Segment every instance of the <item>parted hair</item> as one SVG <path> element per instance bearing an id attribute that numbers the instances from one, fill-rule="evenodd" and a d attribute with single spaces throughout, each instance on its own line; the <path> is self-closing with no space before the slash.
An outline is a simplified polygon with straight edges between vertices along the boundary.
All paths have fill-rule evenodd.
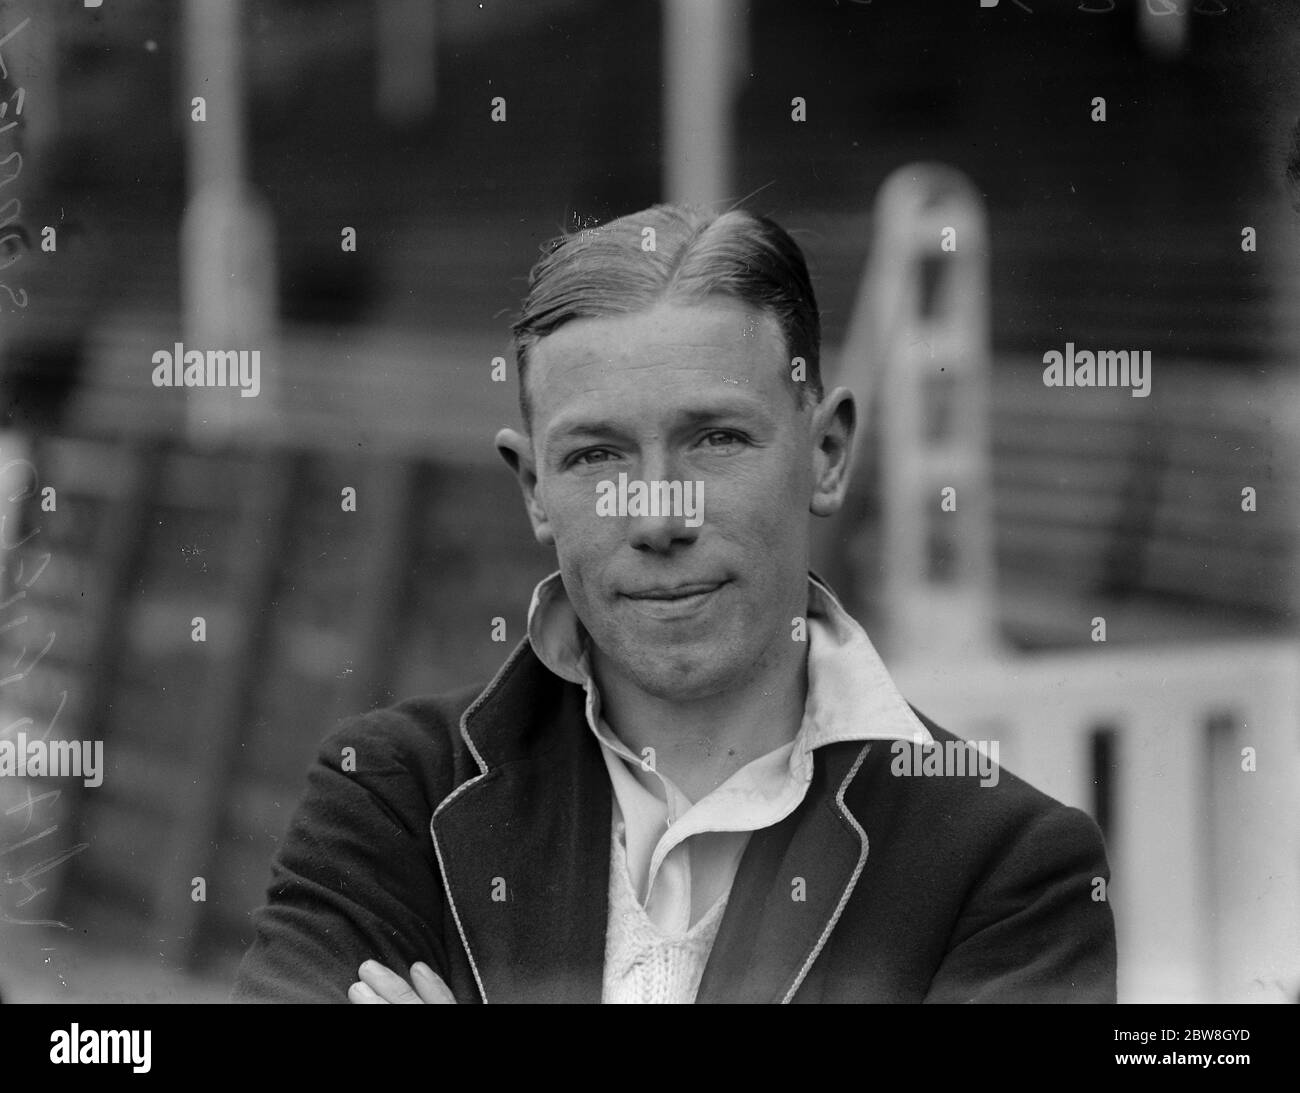
<path id="1" fill-rule="evenodd" d="M 820 372 L 820 317 L 804 255 L 790 235 L 770 218 L 739 209 L 717 212 L 697 206 L 660 204 L 591 228 L 568 232 L 550 241 L 530 273 L 528 294 L 512 327 L 522 417 L 531 432 L 531 408 L 527 390 L 528 355 L 536 342 L 572 320 L 636 314 L 663 302 L 694 304 L 713 296 L 727 297 L 773 317 L 782 333 L 789 358 L 803 357 L 807 378 L 790 382 L 798 398 L 815 403 L 823 396 Z M 653 250 L 642 244 L 653 237 Z"/>

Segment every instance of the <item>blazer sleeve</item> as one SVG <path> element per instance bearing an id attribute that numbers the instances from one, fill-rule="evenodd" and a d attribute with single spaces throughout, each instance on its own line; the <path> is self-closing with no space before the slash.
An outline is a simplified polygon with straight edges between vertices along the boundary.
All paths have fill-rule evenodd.
<path id="1" fill-rule="evenodd" d="M 357 980 L 359 963 L 372 958 L 404 975 L 412 962 L 423 960 L 445 977 L 445 953 L 440 932 L 443 901 L 440 878 L 428 826 L 432 806 L 410 765 L 400 761 L 394 739 L 363 718 L 353 718 L 326 738 L 308 774 L 307 788 L 274 861 L 266 904 L 253 914 L 255 937 L 238 970 L 232 999 L 241 1002 L 347 1002 L 346 989 Z M 356 769 L 343 769 L 348 746 Z"/>
<path id="2" fill-rule="evenodd" d="M 1109 885 L 1109 871 L 1102 834 L 1091 818 L 1079 810 L 1059 805 L 1036 816 L 968 898 L 948 949 L 924 1000 L 928 1002 L 1113 1003 L 1116 999 L 1116 953 L 1114 923 L 1105 886 Z"/>

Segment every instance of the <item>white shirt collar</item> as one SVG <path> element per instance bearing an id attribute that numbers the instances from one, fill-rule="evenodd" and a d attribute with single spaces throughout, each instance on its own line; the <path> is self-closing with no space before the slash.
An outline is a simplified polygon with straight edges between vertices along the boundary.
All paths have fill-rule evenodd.
<path id="1" fill-rule="evenodd" d="M 933 743 L 930 733 L 900 693 L 865 631 L 845 610 L 829 587 L 810 574 L 808 608 L 810 654 L 808 664 L 808 689 L 800 735 L 803 752 L 834 742 L 905 739 L 924 744 Z M 528 636 L 535 654 L 551 671 L 569 681 L 586 687 L 592 677 L 587 649 L 590 640 L 566 594 L 559 571 L 541 580 L 534 590 L 528 614 Z"/>

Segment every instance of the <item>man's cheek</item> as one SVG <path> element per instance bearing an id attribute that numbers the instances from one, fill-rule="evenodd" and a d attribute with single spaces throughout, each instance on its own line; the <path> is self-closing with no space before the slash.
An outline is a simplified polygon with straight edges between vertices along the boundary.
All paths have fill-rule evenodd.
<path id="1" fill-rule="evenodd" d="M 706 523 L 710 521 L 736 528 L 750 528 L 757 534 L 775 527 L 785 529 L 792 523 L 790 514 L 797 511 L 796 502 L 801 493 L 797 483 L 792 477 L 760 472 L 761 468 L 747 467 L 726 475 L 714 475 L 704 481 L 704 512 Z"/>
<path id="2" fill-rule="evenodd" d="M 562 544 L 574 548 L 607 530 L 600 525 L 607 523 L 596 516 L 596 496 L 594 491 L 569 490 L 552 491 L 543 503 L 558 547 Z"/>

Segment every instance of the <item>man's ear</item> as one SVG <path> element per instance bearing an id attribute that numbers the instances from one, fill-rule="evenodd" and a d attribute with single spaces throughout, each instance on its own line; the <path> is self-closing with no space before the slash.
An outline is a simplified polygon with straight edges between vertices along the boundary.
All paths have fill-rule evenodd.
<path id="1" fill-rule="evenodd" d="M 496 448 L 516 476 L 522 491 L 526 509 L 536 540 L 544 546 L 554 546 L 555 540 L 547 517 L 538 496 L 538 479 L 531 440 L 528 436 L 510 428 L 502 428 L 495 437 Z"/>
<path id="2" fill-rule="evenodd" d="M 838 511 L 844 502 L 850 478 L 857 416 L 853 395 L 847 388 L 839 387 L 828 393 L 814 409 L 810 430 L 813 465 L 813 490 L 809 510 L 817 516 L 828 516 Z"/>

